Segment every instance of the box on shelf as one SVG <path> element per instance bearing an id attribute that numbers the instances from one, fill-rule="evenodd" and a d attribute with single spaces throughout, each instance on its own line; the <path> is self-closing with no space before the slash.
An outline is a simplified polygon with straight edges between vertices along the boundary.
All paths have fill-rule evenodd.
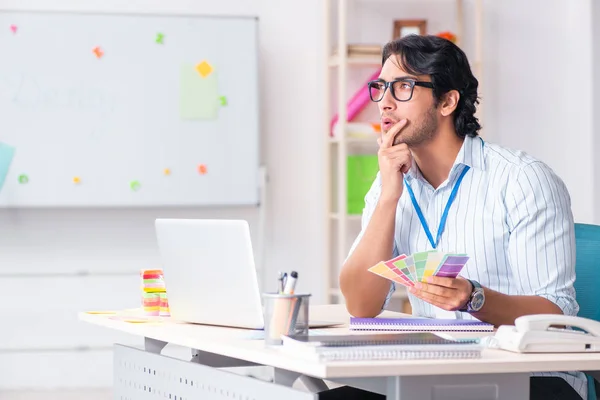
<path id="1" fill-rule="evenodd" d="M 377 155 L 351 155 L 347 157 L 347 213 L 351 215 L 354 214 L 361 214 L 364 207 L 364 198 L 372 185 L 379 169 Z"/>

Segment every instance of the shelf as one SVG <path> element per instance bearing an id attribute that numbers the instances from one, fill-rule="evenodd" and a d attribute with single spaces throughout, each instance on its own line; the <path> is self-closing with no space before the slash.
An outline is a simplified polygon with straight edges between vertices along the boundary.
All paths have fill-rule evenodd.
<path id="1" fill-rule="evenodd" d="M 346 137 L 345 139 L 346 143 L 350 144 L 373 145 L 377 146 L 377 138 L 374 134 L 372 137 Z M 342 140 L 338 137 L 331 137 L 330 135 L 329 141 L 333 144 L 339 144 Z"/>
<path id="2" fill-rule="evenodd" d="M 382 37 L 376 42 L 361 36 L 348 35 L 356 23 L 354 19 L 360 12 L 362 7 L 353 7 L 352 3 L 361 3 L 374 11 L 379 9 L 382 14 L 388 12 L 390 5 L 397 4 L 398 0 L 327 0 L 323 2 L 324 30 L 324 47 L 323 72 L 325 76 L 326 99 L 327 131 L 323 140 L 325 163 L 328 171 L 325 178 L 326 196 L 323 202 L 327 208 L 324 213 L 327 224 L 327 244 L 324 256 L 324 291 L 328 298 L 337 302 L 345 301 L 338 288 L 328 289 L 336 285 L 332 268 L 339 268 L 346 256 L 351 234 L 361 227 L 362 216 L 347 214 L 348 177 L 347 164 L 348 156 L 359 155 L 376 155 L 379 148 L 377 141 L 378 135 L 374 130 L 372 135 L 358 136 L 371 130 L 350 126 L 355 120 L 348 121 L 348 112 L 341 116 L 345 101 L 350 98 L 357 77 L 355 73 L 374 73 L 381 70 L 384 41 L 389 39 Z M 479 92 L 482 92 L 484 71 L 482 31 L 483 25 L 483 0 L 473 0 L 473 9 L 466 13 L 464 0 L 441 0 L 450 3 L 455 3 L 456 12 L 442 17 L 449 22 L 455 19 L 455 32 L 460 40 L 458 44 L 461 48 L 465 42 L 465 23 L 473 25 L 474 32 L 469 32 L 469 47 L 473 47 L 473 57 L 469 57 L 472 70 L 479 82 Z M 336 135 L 332 136 L 330 118 L 336 114 L 346 120 L 343 127 L 333 126 Z M 400 8 L 394 12 L 394 19 L 409 18 L 414 17 L 412 9 L 403 16 Z M 407 291 L 398 285 L 394 298 L 407 299 Z M 367 119 L 378 119 L 375 107 L 364 114 Z M 423 10 L 434 7 L 436 3 L 419 2 Z M 482 118 L 483 103 L 477 106 L 477 117 Z M 339 214 L 336 210 L 344 211 Z"/>
<path id="3" fill-rule="evenodd" d="M 346 64 L 350 65 L 363 66 L 374 66 L 381 67 L 381 56 L 351 56 L 346 58 Z M 329 67 L 338 67 L 340 64 L 340 59 L 338 55 L 330 56 L 329 63 Z"/>
<path id="4" fill-rule="evenodd" d="M 347 215 L 346 219 L 350 221 L 361 221 L 362 217 L 362 215 L 358 214 L 350 214 L 352 215 Z M 331 219 L 335 220 L 339 220 L 339 215 L 336 213 L 331 213 L 330 216 Z"/>

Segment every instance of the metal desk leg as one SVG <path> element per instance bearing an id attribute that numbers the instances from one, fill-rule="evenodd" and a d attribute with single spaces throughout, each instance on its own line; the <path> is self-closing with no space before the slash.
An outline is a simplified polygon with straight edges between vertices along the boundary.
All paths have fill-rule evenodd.
<path id="1" fill-rule="evenodd" d="M 250 362 L 216 354 L 198 350 L 192 349 L 192 357 L 190 361 L 194 363 L 198 363 L 215 368 L 227 368 L 238 367 L 259 366 L 257 364 Z"/>
<path id="2" fill-rule="evenodd" d="M 165 342 L 151 338 L 145 337 L 144 340 L 144 347 L 146 351 L 152 353 L 156 354 L 160 354 L 161 352 L 167 344 L 167 342 Z"/>
<path id="3" fill-rule="evenodd" d="M 303 375 L 299 373 L 278 368 L 274 368 L 274 383 L 285 386 L 289 387 L 293 387 L 294 384 L 298 379 L 300 383 L 302 383 L 308 392 L 312 393 L 316 393 L 324 391 L 329 389 L 325 382 L 321 379 Z"/>

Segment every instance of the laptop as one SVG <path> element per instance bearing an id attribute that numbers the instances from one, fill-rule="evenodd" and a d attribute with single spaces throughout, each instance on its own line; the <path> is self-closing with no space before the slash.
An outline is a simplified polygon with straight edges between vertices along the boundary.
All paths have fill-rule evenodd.
<path id="1" fill-rule="evenodd" d="M 166 219 L 160 218 L 155 221 L 156 234 L 168 296 L 171 317 L 181 321 L 203 324 L 254 329 L 264 329 L 262 302 L 255 266 L 249 226 L 245 220 L 205 219 Z M 310 321 L 309 326 L 328 326 L 336 324 L 324 321 Z"/>

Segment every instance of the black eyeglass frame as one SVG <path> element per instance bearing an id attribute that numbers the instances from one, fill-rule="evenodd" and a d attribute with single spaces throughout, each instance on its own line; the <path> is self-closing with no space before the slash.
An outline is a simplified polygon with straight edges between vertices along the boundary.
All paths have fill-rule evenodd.
<path id="1" fill-rule="evenodd" d="M 370 99 L 374 102 L 378 102 L 382 100 L 385 95 L 386 90 L 389 88 L 394 99 L 401 102 L 406 102 L 411 100 L 413 96 L 415 86 L 419 86 L 432 89 L 434 88 L 433 82 L 424 81 L 420 81 L 412 79 L 404 78 L 396 79 L 392 81 L 387 82 L 382 79 L 378 79 L 367 82 L 367 86 L 369 93 Z M 404 100 L 400 100 L 396 95 L 393 86 L 397 82 L 406 82 L 411 84 L 411 90 L 409 98 Z M 380 99 L 374 101 L 370 88 L 373 83 L 379 83 L 385 85 Z"/>

